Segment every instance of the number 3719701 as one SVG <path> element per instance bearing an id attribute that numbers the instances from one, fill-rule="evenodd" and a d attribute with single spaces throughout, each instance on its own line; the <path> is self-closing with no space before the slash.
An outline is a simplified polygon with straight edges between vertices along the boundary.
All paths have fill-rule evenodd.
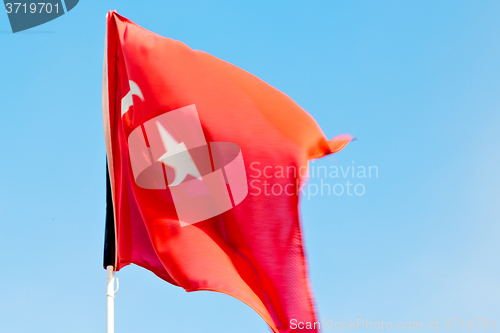
<path id="1" fill-rule="evenodd" d="M 455 319 L 445 319 L 444 322 L 444 328 L 447 329 L 451 329 L 460 328 L 464 329 L 467 328 L 472 329 L 476 327 L 478 330 L 482 326 L 486 329 L 492 328 L 496 329 L 497 327 L 496 319 L 491 321 L 487 319 L 471 319 L 467 320 L 461 319 L 463 320 Z"/>
<path id="2" fill-rule="evenodd" d="M 58 3 L 52 5 L 52 3 L 6 3 L 6 11 L 8 14 L 15 13 L 13 14 L 22 13 L 27 13 L 36 14 L 36 13 L 40 14 L 45 12 L 49 14 L 53 12 L 58 13 L 59 8 Z"/>

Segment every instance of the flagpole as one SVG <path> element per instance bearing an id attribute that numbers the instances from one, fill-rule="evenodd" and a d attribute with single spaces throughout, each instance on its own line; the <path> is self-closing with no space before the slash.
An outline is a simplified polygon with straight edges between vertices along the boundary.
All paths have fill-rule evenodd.
<path id="1" fill-rule="evenodd" d="M 115 276 L 114 267 L 110 265 L 107 268 L 107 294 L 106 292 L 107 298 L 107 333 L 114 333 L 114 296 L 115 292 L 114 286 Z"/>

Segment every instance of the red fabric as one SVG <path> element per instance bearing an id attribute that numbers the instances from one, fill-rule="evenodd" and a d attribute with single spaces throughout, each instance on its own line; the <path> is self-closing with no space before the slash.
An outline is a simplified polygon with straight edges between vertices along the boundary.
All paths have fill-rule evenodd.
<path id="1" fill-rule="evenodd" d="M 195 106 L 206 142 L 228 142 L 237 145 L 241 152 L 248 183 L 254 180 L 284 189 L 288 184 L 289 194 L 303 181 L 301 175 L 275 175 L 276 167 L 292 167 L 304 170 L 308 160 L 341 150 L 353 138 L 345 134 L 329 142 L 313 118 L 286 95 L 256 77 L 241 69 L 206 53 L 193 50 L 181 42 L 160 36 L 142 28 L 113 11 L 107 16 L 107 40 L 103 95 L 105 131 L 115 215 L 117 270 L 131 263 L 141 266 L 153 272 L 161 278 L 188 291 L 213 290 L 233 296 L 251 306 L 269 325 L 274 332 L 317 332 L 317 329 L 290 329 L 290 322 L 316 322 L 315 311 L 309 286 L 298 213 L 298 194 L 265 195 L 263 186 L 259 195 L 251 185 L 245 198 L 237 205 L 234 188 L 230 188 L 232 208 L 218 215 L 190 225 L 181 226 L 170 187 L 163 189 L 149 189 L 139 186 L 132 169 L 129 142 L 132 132 L 143 138 L 143 134 L 134 130 L 142 127 L 142 132 L 146 134 L 147 121 L 191 105 Z M 122 117 L 124 98 L 131 89 L 130 80 L 137 84 L 144 96 L 132 95 L 133 104 Z M 212 168 L 215 162 L 215 148 L 211 148 Z M 146 145 L 151 146 L 151 136 L 146 135 Z M 199 208 L 194 204 L 191 210 L 195 211 Z M 259 172 L 269 165 L 267 172 Z M 226 169 L 224 177 L 229 177 Z"/>

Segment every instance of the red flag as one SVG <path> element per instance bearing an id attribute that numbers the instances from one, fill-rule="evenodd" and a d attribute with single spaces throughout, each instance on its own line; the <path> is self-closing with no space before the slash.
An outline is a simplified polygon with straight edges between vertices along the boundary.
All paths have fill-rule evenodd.
<path id="1" fill-rule="evenodd" d="M 150 32 L 114 12 L 107 15 L 107 28 L 103 91 L 103 111 L 114 219 L 114 238 L 108 253 L 113 253 L 116 271 L 131 263 L 144 267 L 163 279 L 188 291 L 211 290 L 231 295 L 251 306 L 269 325 L 274 332 L 318 332 L 315 328 L 299 329 L 295 323 L 312 323 L 316 321 L 312 297 L 309 287 L 298 214 L 299 187 L 305 182 L 308 160 L 339 151 L 353 138 L 345 134 L 328 141 L 314 119 L 286 95 L 247 72 L 204 52 L 192 50 L 183 43 Z"/>

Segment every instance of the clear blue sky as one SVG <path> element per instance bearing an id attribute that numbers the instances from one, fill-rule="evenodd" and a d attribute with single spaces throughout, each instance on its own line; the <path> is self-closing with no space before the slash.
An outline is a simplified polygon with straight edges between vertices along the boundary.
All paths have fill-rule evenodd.
<path id="1" fill-rule="evenodd" d="M 81 1 L 71 12 L 53 21 L 23 33 L 11 34 L 6 13 L 0 15 L 0 93 L 2 126 L 0 132 L 0 332 L 105 332 L 106 319 L 105 274 L 102 263 L 105 204 L 105 153 L 101 105 L 102 66 L 106 11 L 113 9 L 150 30 L 208 52 L 253 73 L 289 95 L 313 115 L 329 137 L 348 131 L 359 139 L 334 158 L 315 162 L 313 166 L 378 166 L 378 177 L 323 179 L 331 185 L 348 181 L 365 186 L 365 195 L 318 195 L 301 201 L 301 213 L 310 274 L 320 318 L 341 322 L 353 320 L 404 322 L 439 320 L 439 333 L 445 319 L 496 319 L 500 331 L 500 148 L 500 3 L 496 1 L 375 0 L 283 1 Z M 116 332 L 231 332 L 252 333 L 269 331 L 263 320 L 247 306 L 228 296 L 210 292 L 188 293 L 163 281 L 144 269 L 130 265 L 117 274 L 121 283 L 116 298 Z M 318 184 L 322 180 L 313 178 L 309 184 Z"/>

